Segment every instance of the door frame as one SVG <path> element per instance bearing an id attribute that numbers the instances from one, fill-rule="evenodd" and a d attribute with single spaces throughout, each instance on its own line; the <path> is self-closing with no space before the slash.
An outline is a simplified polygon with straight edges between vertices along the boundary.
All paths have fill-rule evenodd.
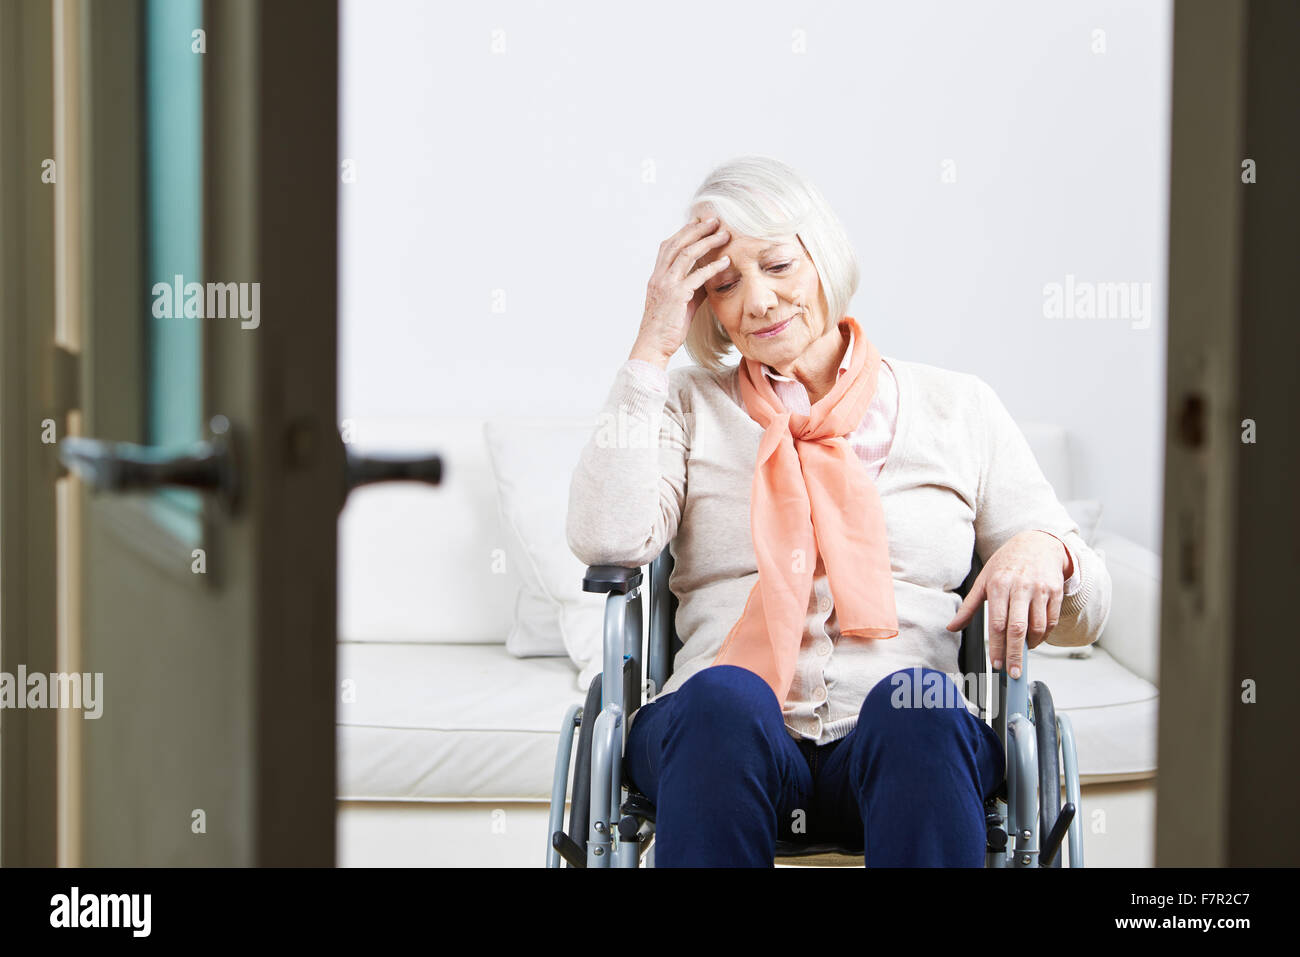
<path id="1" fill-rule="evenodd" d="M 1169 291 L 1156 853 L 1157 867 L 1289 866 L 1300 860 L 1300 832 L 1294 823 L 1294 729 L 1300 714 L 1288 681 L 1300 665 L 1287 596 L 1300 573 L 1300 553 L 1295 544 L 1300 515 L 1289 477 L 1300 456 L 1300 435 L 1291 424 L 1300 396 L 1294 361 L 1300 349 L 1292 292 L 1300 201 L 1294 178 L 1300 159 L 1300 136 L 1295 121 L 1300 13 L 1294 3 L 1256 0 L 1241 3 L 1183 0 L 1174 8 L 1169 243 Z M 1258 182 L 1243 176 L 1247 158 L 1258 164 Z M 1258 420 L 1258 440 L 1245 439 L 1246 420 Z"/>
<path id="2" fill-rule="evenodd" d="M 54 368 L 54 198 L 58 175 L 53 116 L 53 17 L 49 0 L 0 3 L 0 430 L 0 670 L 12 675 L 23 664 L 29 673 L 57 671 L 56 514 L 57 444 L 42 442 L 43 422 L 53 419 L 60 439 L 64 433 L 66 409 L 58 409 Z M 56 713 L 51 709 L 3 709 L 0 713 L 0 866 L 54 866 L 56 859 Z M 42 182 L 42 163 L 55 158 L 55 183 Z"/>

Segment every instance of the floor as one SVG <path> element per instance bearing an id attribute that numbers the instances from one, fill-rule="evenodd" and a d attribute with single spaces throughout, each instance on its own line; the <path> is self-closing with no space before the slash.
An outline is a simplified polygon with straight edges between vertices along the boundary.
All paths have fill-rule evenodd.
<path id="1" fill-rule="evenodd" d="M 338 817 L 338 866 L 433 867 L 440 866 L 545 867 L 549 810 L 544 802 L 485 802 L 445 803 L 407 802 L 340 802 Z M 1085 785 L 1082 791 L 1085 863 L 1091 867 L 1153 867 L 1154 861 L 1155 782 L 1152 778 L 1144 781 Z M 777 866 L 808 866 L 804 863 Z"/>

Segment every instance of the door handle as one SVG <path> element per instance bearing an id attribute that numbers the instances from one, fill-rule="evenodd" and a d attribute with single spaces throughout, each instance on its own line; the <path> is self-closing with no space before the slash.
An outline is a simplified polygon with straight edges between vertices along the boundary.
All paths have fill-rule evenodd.
<path id="1" fill-rule="evenodd" d="M 441 484 L 443 468 L 441 457 L 435 454 L 411 457 L 392 454 L 375 456 L 358 454 L 349 449 L 347 453 L 346 470 L 346 490 L 349 494 L 356 487 L 380 482 L 401 481 L 414 481 L 436 486 Z"/>
<path id="2" fill-rule="evenodd" d="M 64 438 L 59 444 L 59 460 L 90 487 L 98 491 L 121 492 L 168 487 L 180 487 L 215 493 L 232 514 L 237 505 L 240 491 L 236 441 L 231 424 L 224 415 L 215 415 L 208 424 L 211 438 L 183 447 L 158 447 L 75 436 Z"/>
<path id="3" fill-rule="evenodd" d="M 160 447 L 74 436 L 59 442 L 59 460 L 90 487 L 98 491 L 122 492 L 170 487 L 180 487 L 215 493 L 232 515 L 238 504 L 240 491 L 237 443 L 233 427 L 224 415 L 216 415 L 209 424 L 211 438 L 185 447 Z M 347 450 L 344 497 L 358 486 L 390 481 L 411 481 L 440 486 L 444 469 L 441 456 L 364 455 Z"/>

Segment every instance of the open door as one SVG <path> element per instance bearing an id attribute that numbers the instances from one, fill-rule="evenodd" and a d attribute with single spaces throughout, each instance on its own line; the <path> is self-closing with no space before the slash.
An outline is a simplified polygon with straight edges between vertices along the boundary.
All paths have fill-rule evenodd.
<path id="1" fill-rule="evenodd" d="M 346 493 L 345 455 L 336 424 L 337 5 L 333 3 L 173 0 L 55 3 L 55 72 L 63 153 L 60 184 L 72 203 L 55 243 L 70 293 L 65 363 L 75 381 L 59 459 L 72 475 L 61 518 L 67 619 L 60 671 L 80 674 L 99 712 L 59 710 L 59 863 L 70 865 L 334 865 L 335 857 L 336 520 Z"/>

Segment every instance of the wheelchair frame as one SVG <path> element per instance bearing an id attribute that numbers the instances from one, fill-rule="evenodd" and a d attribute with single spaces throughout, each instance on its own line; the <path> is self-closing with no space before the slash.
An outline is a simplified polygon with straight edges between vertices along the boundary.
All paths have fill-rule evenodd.
<path id="1" fill-rule="evenodd" d="M 623 780 L 627 717 L 642 705 L 642 568 L 600 564 L 587 568 L 583 582 L 584 591 L 608 594 L 604 619 L 603 670 L 591 682 L 584 704 L 569 707 L 562 724 L 553 779 L 546 867 L 619 867 L 654 866 L 654 806 Z M 990 690 L 995 703 L 991 725 L 1005 746 L 1006 774 L 994 795 L 985 801 L 987 833 L 985 864 L 989 867 L 1061 867 L 1060 845 L 1068 834 L 1070 867 L 1083 867 L 1080 786 L 1073 728 L 1067 715 L 1056 713 L 1046 684 L 1028 681 L 1028 653 L 1023 656 L 1021 677 L 1012 679 L 1004 669 L 991 670 L 986 655 L 985 604 L 981 604 L 962 633 L 958 662 L 962 676 L 978 670 L 981 676 L 976 693 L 980 718 L 988 722 Z M 673 656 L 681 645 L 675 631 L 676 597 L 668 586 L 674 559 L 667 544 L 649 566 L 650 626 L 645 639 L 649 681 L 657 692 L 671 676 Z M 776 860 L 827 853 L 862 857 L 864 848 L 777 839 Z M 563 821 L 575 729 L 579 733 L 568 831 Z M 965 597 L 983 565 L 976 553 L 959 593 Z M 1061 768 L 1065 775 L 1066 803 L 1061 805 Z M 585 834 L 585 847 L 574 837 Z"/>

